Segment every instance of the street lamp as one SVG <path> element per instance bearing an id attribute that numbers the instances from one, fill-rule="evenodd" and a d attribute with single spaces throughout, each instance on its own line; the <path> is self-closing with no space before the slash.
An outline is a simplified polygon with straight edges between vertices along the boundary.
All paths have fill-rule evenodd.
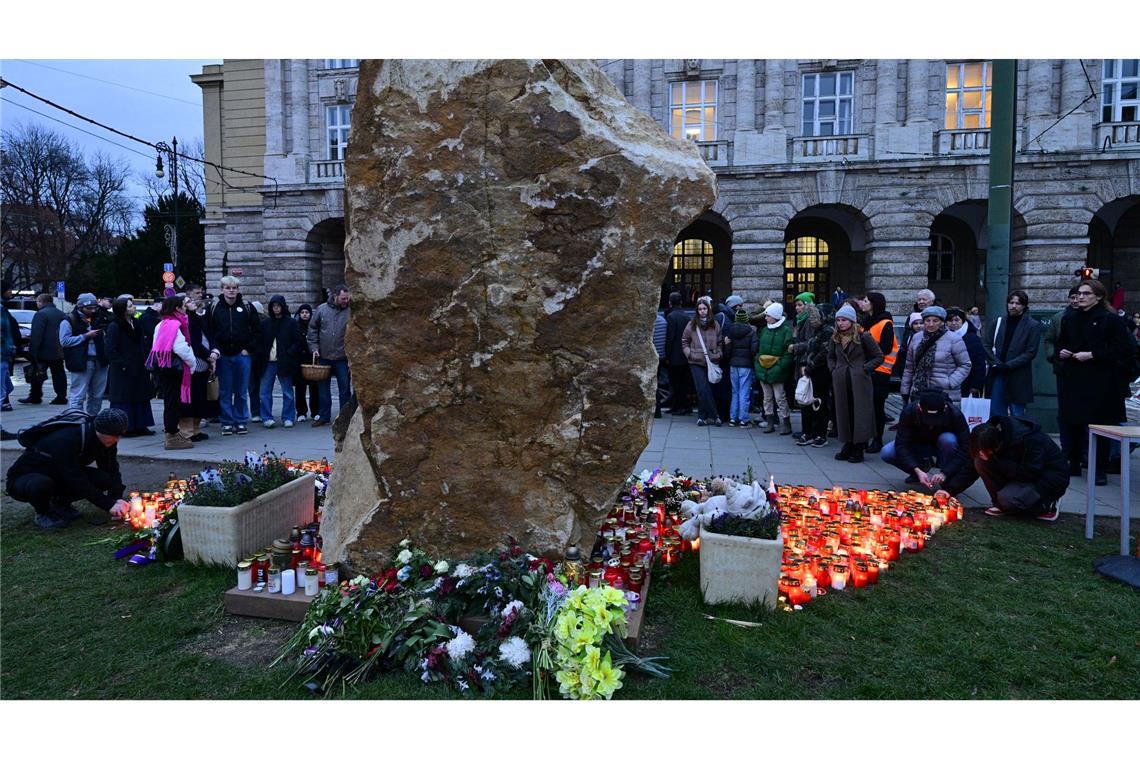
<path id="1" fill-rule="evenodd" d="M 164 223 L 165 241 L 169 247 L 171 263 L 176 270 L 178 265 L 178 238 L 177 234 L 178 216 L 178 162 L 177 141 L 176 136 L 172 141 L 172 145 L 162 142 L 157 143 L 155 147 L 158 152 L 155 175 L 159 178 L 164 178 L 163 154 L 167 157 L 170 167 L 170 174 L 169 183 L 173 190 L 173 205 L 174 221 L 173 225 Z"/>

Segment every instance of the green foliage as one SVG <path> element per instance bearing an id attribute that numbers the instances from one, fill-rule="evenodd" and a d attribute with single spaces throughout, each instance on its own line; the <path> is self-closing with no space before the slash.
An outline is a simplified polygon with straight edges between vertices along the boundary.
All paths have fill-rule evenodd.
<path id="1" fill-rule="evenodd" d="M 305 473 L 298 471 L 290 471 L 283 460 L 270 453 L 253 462 L 223 461 L 217 469 L 206 471 L 207 477 L 197 476 L 188 482 L 188 490 L 183 500 L 184 504 L 226 507 L 237 506 L 292 481 Z"/>

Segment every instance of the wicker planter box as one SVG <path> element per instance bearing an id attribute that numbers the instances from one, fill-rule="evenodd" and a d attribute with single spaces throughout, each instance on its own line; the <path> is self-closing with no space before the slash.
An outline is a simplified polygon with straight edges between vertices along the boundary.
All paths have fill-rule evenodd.
<path id="1" fill-rule="evenodd" d="M 224 507 L 181 504 L 178 508 L 179 523 L 185 557 L 190 563 L 234 566 L 243 558 L 270 545 L 275 539 L 288 536 L 292 526 L 309 523 L 314 515 L 315 474 L 307 473 L 297 479 L 235 507 Z"/>
<path id="2" fill-rule="evenodd" d="M 762 603 L 771 608 L 776 606 L 783 548 L 782 533 L 770 540 L 718 534 L 703 526 L 700 537 L 700 581 L 704 602 L 711 604 L 727 602 Z"/>

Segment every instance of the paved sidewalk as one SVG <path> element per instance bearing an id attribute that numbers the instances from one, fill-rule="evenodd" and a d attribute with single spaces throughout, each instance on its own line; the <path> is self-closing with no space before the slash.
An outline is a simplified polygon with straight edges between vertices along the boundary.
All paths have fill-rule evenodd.
<path id="1" fill-rule="evenodd" d="M 696 427 L 694 416 L 676 417 L 666 414 L 663 419 L 653 420 L 650 443 L 638 460 L 635 471 L 663 467 L 700 477 L 719 474 L 740 475 L 751 465 L 755 478 L 766 481 L 771 474 L 780 483 L 902 490 L 915 487 L 904 483 L 905 474 L 870 454 L 862 465 L 833 460 L 839 446 L 833 438 L 823 449 L 796 446 L 790 435 L 764 434 L 758 428 Z M 122 440 L 120 446 L 121 455 L 171 460 L 171 469 L 178 471 L 175 461 L 217 461 L 241 458 L 247 450 L 261 451 L 267 448 L 294 459 L 334 458 L 331 426 L 312 428 L 307 421 L 287 430 L 279 426 L 269 431 L 259 423 L 250 423 L 248 436 L 220 436 L 220 425 L 211 425 L 205 430 L 211 437 L 189 449 L 166 452 L 161 435 Z M 14 412 L 0 414 L 5 429 L 11 433 L 61 411 L 65 407 L 19 404 L 16 400 L 27 395 L 21 382 L 13 393 Z M 1109 485 L 1097 488 L 1097 515 L 1120 515 L 1120 476 L 1109 476 Z M 1074 478 L 1060 506 L 1063 512 L 1084 514 L 1087 496 L 1087 481 L 1083 478 Z M 1133 468 L 1131 499 L 1134 514 L 1140 517 L 1140 451 L 1125 462 Z M 989 506 L 989 498 L 979 481 L 961 496 L 966 507 Z M 0 448 L 5 469 L 21 446 L 15 441 L 4 441 Z M 154 429 L 161 431 L 162 402 L 154 401 L 153 410 L 157 424 Z M 892 397 L 887 413 L 897 418 L 899 411 L 897 397 Z M 798 414 L 793 414 L 793 426 L 799 430 Z M 280 397 L 275 398 L 275 408 L 280 409 Z"/>

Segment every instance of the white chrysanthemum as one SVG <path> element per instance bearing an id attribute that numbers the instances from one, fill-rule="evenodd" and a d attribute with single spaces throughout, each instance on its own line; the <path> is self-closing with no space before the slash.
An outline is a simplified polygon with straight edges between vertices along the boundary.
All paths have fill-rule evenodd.
<path id="1" fill-rule="evenodd" d="M 531 653 L 529 648 L 524 640 L 517 636 L 512 636 L 499 645 L 499 658 L 515 668 L 520 668 L 530 661 Z"/>
<path id="2" fill-rule="evenodd" d="M 455 568 L 453 575 L 458 578 L 467 578 L 475 572 L 475 568 L 465 563 L 459 563 Z"/>
<path id="3" fill-rule="evenodd" d="M 446 644 L 446 649 L 451 660 L 460 660 L 474 650 L 476 644 L 472 636 L 461 630 L 456 633 L 455 637 Z"/>
<path id="4" fill-rule="evenodd" d="M 406 538 L 399 542 L 399 546 L 402 548 L 406 548 L 410 546 L 410 539 Z"/>
<path id="5" fill-rule="evenodd" d="M 412 556 L 411 551 L 407 549 L 403 549 L 397 556 L 397 561 L 401 564 L 407 564 L 411 560 Z"/>
<path id="6" fill-rule="evenodd" d="M 441 574 L 446 574 L 450 568 L 449 563 L 445 560 L 441 560 L 434 565 L 434 572 Z"/>
<path id="7" fill-rule="evenodd" d="M 524 603 L 518 600 L 513 600 L 504 607 L 501 614 L 503 618 L 508 617 L 513 611 L 518 610 L 521 612 L 524 608 Z"/>

